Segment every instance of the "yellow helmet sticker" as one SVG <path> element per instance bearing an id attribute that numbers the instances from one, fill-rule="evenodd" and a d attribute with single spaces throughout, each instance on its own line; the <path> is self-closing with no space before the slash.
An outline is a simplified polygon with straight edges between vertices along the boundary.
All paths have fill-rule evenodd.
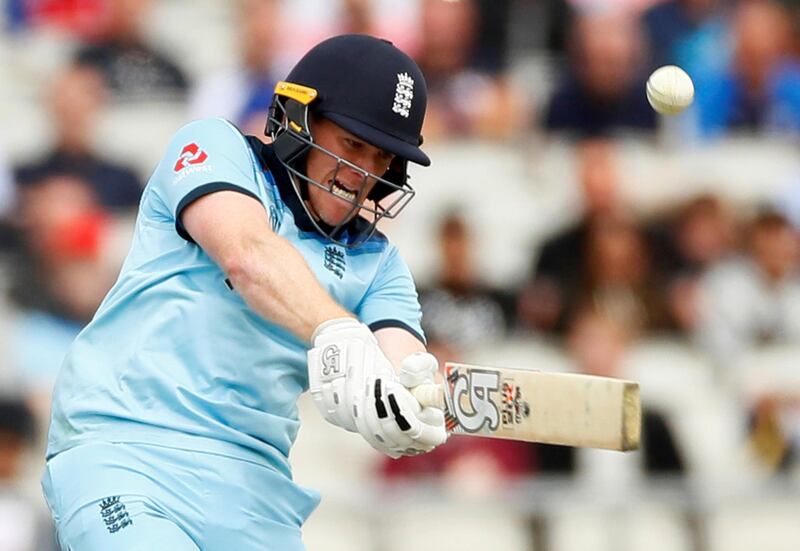
<path id="1" fill-rule="evenodd" d="M 315 89 L 305 86 L 284 81 L 279 81 L 274 90 L 276 94 L 293 99 L 304 105 L 307 105 L 317 97 L 318 93 Z"/>

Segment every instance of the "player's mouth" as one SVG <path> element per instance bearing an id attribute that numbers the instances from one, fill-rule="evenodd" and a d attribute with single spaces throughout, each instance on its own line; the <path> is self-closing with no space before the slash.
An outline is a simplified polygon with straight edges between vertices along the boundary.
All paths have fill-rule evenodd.
<path id="1" fill-rule="evenodd" d="M 332 194 L 349 202 L 354 203 L 357 197 L 357 192 L 349 189 L 344 186 L 337 180 L 330 181 L 330 190 Z"/>

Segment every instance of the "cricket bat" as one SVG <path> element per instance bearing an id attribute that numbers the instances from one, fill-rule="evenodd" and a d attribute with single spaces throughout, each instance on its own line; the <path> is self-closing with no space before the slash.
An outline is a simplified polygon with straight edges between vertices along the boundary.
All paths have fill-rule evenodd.
<path id="1" fill-rule="evenodd" d="M 490 367 L 448 362 L 445 367 L 445 383 L 435 385 L 420 385 L 410 390 L 423 406 L 439 407 L 445 411 L 446 429 L 451 433 L 564 445 L 626 451 L 639 449 L 641 427 L 641 408 L 638 384 L 632 381 L 579 374 L 541 372 L 530 370 Z"/>

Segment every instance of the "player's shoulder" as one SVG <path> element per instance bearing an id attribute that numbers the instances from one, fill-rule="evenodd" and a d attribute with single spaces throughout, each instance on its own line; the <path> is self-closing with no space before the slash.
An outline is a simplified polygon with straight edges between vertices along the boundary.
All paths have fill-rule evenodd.
<path id="1" fill-rule="evenodd" d="M 383 235 L 378 236 L 377 232 L 368 241 L 357 248 L 353 251 L 362 251 L 362 253 L 371 253 L 372 258 L 372 262 L 378 274 L 382 274 L 395 273 L 399 271 L 403 272 L 409 270 L 406 263 L 397 247 Z"/>
<path id="2" fill-rule="evenodd" d="M 206 139 L 215 143 L 223 143 L 228 142 L 246 145 L 246 142 L 242 133 L 233 123 L 223 118 L 214 117 L 194 120 L 187 123 L 178 129 L 174 135 L 174 139 L 182 139 L 188 137 L 200 139 Z"/>
<path id="3" fill-rule="evenodd" d="M 239 129 L 230 122 L 222 118 L 206 118 L 192 121 L 179 128 L 172 137 L 166 151 L 165 160 L 176 163 L 174 167 L 168 162 L 168 168 L 173 168 L 176 173 L 192 165 L 219 165 L 220 168 L 231 164 L 242 167 L 245 162 L 252 161 L 249 144 Z"/>

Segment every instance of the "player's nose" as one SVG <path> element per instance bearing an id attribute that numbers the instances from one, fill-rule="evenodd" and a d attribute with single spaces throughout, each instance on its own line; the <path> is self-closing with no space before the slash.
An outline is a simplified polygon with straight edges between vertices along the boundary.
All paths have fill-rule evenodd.
<path id="1" fill-rule="evenodd" d="M 365 173 L 346 165 L 340 169 L 337 175 L 337 180 L 348 189 L 352 191 L 359 191 L 371 178 Z"/>

